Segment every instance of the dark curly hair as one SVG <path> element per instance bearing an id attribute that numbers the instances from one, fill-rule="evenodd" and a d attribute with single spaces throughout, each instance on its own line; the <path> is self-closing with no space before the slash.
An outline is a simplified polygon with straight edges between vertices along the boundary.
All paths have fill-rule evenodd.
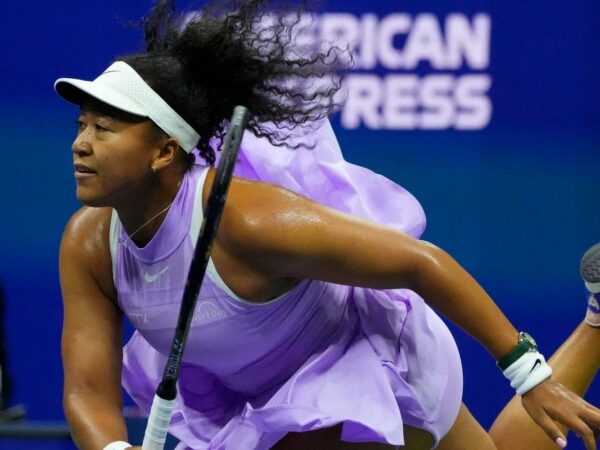
<path id="1" fill-rule="evenodd" d="M 306 0 L 293 7 L 282 0 L 220 0 L 207 4 L 199 11 L 186 16 L 177 14 L 175 0 L 158 0 L 144 22 L 147 49 L 145 53 L 117 58 L 131 65 L 153 89 L 201 135 L 197 147 L 202 157 L 210 164 L 214 164 L 215 152 L 210 143 L 213 137 L 222 137 L 234 106 L 240 104 L 247 107 L 252 115 L 247 128 L 258 136 L 265 137 L 275 145 L 283 145 L 292 129 L 321 119 L 333 113 L 338 106 L 334 98 L 341 85 L 342 74 L 349 64 L 349 51 L 336 47 L 309 52 L 297 44 L 296 38 L 307 8 Z"/>

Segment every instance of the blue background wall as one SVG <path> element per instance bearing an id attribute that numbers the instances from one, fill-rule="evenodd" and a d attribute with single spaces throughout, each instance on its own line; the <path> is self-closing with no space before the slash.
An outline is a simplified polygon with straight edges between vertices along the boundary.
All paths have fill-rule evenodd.
<path id="1" fill-rule="evenodd" d="M 532 332 L 548 355 L 583 317 L 585 298 L 577 267 L 583 251 L 600 239 L 600 189 L 598 185 L 600 120 L 600 41 L 593 29 L 600 20 L 600 4 L 593 0 L 511 2 L 473 1 L 386 1 L 333 0 L 325 3 L 330 11 L 349 12 L 358 17 L 367 12 L 383 17 L 399 11 L 415 16 L 429 11 L 442 20 L 452 13 L 489 15 L 492 26 L 488 66 L 481 71 L 464 68 L 436 73 L 485 72 L 493 80 L 488 96 L 494 111 L 488 125 L 479 130 L 461 131 L 450 127 L 440 130 L 374 130 L 364 125 L 348 130 L 336 116 L 334 122 L 347 159 L 381 172 L 411 190 L 422 203 L 429 219 L 425 237 L 445 248 L 479 279 L 519 328 Z M 26 403 L 30 419 L 51 420 L 61 418 L 61 372 L 59 346 L 62 315 L 57 269 L 57 252 L 63 225 L 76 207 L 69 146 L 75 130 L 76 109 L 56 98 L 51 85 L 60 76 L 95 77 L 115 56 L 141 49 L 141 34 L 124 24 L 143 15 L 151 2 L 139 0 L 123 2 L 64 0 L 60 2 L 30 0 L 22 5 L 12 1 L 2 7 L 4 23 L 0 30 L 2 69 L 0 73 L 0 189 L 3 201 L 0 225 L 0 278 L 7 296 L 6 319 L 15 402 Z M 463 353 L 466 383 L 465 399 L 486 427 L 512 393 L 488 354 L 459 330 L 454 330 Z M 424 76 L 433 69 L 422 63 L 413 71 Z M 600 404 L 598 384 L 593 385 L 589 397 Z M 378 66 L 371 72 L 383 76 L 394 71 Z M 400 36 L 396 47 L 404 45 Z"/>

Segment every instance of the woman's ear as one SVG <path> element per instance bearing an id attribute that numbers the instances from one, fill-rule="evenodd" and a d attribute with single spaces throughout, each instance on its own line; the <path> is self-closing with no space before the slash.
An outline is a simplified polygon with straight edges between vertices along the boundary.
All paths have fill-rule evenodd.
<path id="1" fill-rule="evenodd" d="M 175 160 L 177 155 L 180 150 L 178 141 L 174 138 L 165 136 L 165 137 L 159 140 L 157 144 L 158 146 L 158 153 L 152 161 L 152 170 L 156 172 L 168 166 Z"/>

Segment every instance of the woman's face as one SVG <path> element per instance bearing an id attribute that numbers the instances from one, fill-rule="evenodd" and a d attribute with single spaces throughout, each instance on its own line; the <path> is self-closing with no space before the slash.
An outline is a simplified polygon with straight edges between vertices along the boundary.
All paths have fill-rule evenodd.
<path id="1" fill-rule="evenodd" d="M 134 202 L 145 195 L 152 184 L 151 164 L 160 151 L 160 140 L 156 136 L 156 128 L 148 119 L 128 114 L 94 101 L 83 102 L 77 122 L 77 136 L 72 146 L 77 198 L 83 203 L 90 206 L 112 206 Z"/>

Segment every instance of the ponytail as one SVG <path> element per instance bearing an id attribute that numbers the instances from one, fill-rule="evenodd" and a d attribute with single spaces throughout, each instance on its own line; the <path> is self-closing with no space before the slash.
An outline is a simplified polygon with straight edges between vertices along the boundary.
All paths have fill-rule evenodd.
<path id="1" fill-rule="evenodd" d="M 330 115 L 337 107 L 334 97 L 341 85 L 341 75 L 348 65 L 347 50 L 332 48 L 324 52 L 298 52 L 294 38 L 301 24 L 303 7 L 297 7 L 291 13 L 287 10 L 274 11 L 271 0 L 221 1 L 187 17 L 177 17 L 174 0 L 158 0 L 145 22 L 146 54 L 120 58 L 132 66 L 152 88 L 194 128 L 201 136 L 197 146 L 202 157 L 211 165 L 215 160 L 214 150 L 210 145 L 212 137 L 223 137 L 227 119 L 235 105 L 244 104 L 252 114 L 247 128 L 259 137 L 266 137 L 272 144 L 282 146 L 294 127 L 306 125 Z"/>

